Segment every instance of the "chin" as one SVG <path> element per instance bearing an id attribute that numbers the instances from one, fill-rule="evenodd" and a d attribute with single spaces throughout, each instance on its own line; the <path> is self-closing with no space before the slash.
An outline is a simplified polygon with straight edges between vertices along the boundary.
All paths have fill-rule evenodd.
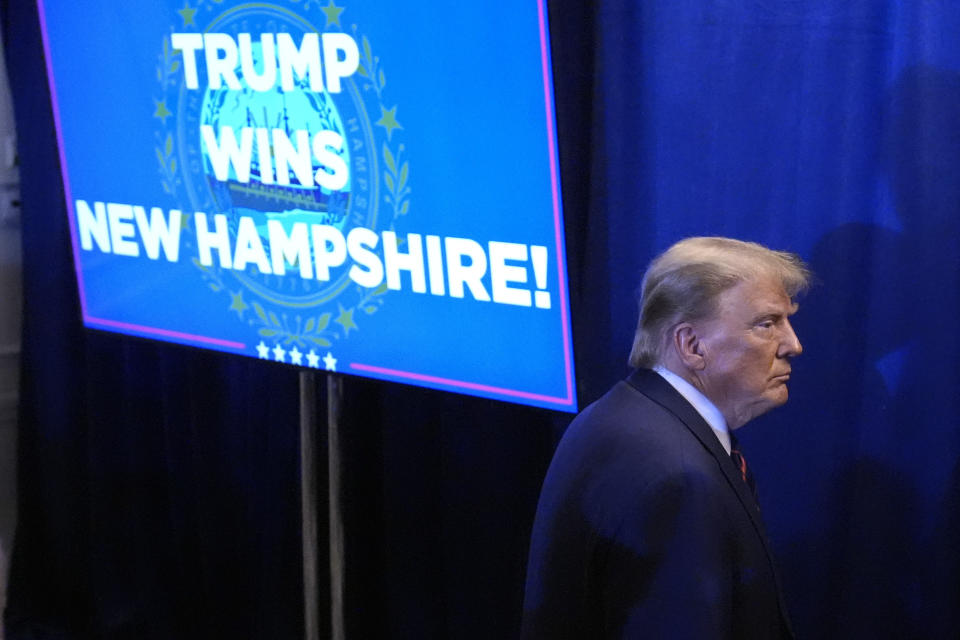
<path id="1" fill-rule="evenodd" d="M 787 402 L 789 395 L 788 389 L 785 384 L 783 384 L 776 388 L 769 394 L 770 405 L 770 409 L 781 406 Z"/>

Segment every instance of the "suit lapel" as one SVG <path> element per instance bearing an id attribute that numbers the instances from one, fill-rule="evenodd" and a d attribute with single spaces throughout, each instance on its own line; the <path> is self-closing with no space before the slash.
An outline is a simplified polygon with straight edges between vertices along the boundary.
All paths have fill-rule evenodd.
<path id="1" fill-rule="evenodd" d="M 743 480 L 740 472 L 708 424 L 692 405 L 662 377 L 654 371 L 647 369 L 636 369 L 627 379 L 627 383 L 646 396 L 672 413 L 713 456 L 717 461 L 720 469 L 744 508 L 760 538 L 768 559 L 778 593 L 778 600 L 783 618 L 792 638 L 793 634 L 786 611 L 781 583 L 768 538 L 760 514 L 759 506 L 751 490 Z"/>
<path id="2" fill-rule="evenodd" d="M 735 492 L 764 543 L 768 556 L 772 556 L 768 544 L 764 526 L 760 517 L 759 506 L 749 488 L 743 480 L 739 471 L 708 424 L 692 405 L 664 379 L 654 371 L 646 369 L 637 369 L 627 379 L 627 383 L 675 415 L 701 444 L 707 449 L 716 460 L 730 487 Z"/>

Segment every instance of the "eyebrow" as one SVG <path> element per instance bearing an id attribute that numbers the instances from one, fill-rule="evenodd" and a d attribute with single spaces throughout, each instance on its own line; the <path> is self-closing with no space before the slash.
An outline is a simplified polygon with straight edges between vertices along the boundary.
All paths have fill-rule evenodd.
<path id="1" fill-rule="evenodd" d="M 793 302 L 790 307 L 785 311 L 781 309 L 770 309 L 762 311 L 754 316 L 752 320 L 753 323 L 759 322 L 768 319 L 776 319 L 789 317 L 796 313 L 799 308 L 799 304 Z"/>

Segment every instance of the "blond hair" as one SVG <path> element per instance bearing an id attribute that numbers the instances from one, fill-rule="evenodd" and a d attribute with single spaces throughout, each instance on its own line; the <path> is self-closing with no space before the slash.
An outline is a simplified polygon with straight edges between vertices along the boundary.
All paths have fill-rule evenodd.
<path id="1" fill-rule="evenodd" d="M 808 288 L 811 275 L 803 261 L 794 253 L 772 250 L 759 244 L 721 237 L 691 237 L 678 242 L 652 261 L 643 278 L 639 303 L 639 317 L 629 361 L 632 367 L 651 367 L 661 362 L 671 329 L 681 322 L 699 320 L 714 314 L 719 295 L 739 283 L 747 280 L 771 278 L 782 283 L 785 293 L 792 298 Z"/>

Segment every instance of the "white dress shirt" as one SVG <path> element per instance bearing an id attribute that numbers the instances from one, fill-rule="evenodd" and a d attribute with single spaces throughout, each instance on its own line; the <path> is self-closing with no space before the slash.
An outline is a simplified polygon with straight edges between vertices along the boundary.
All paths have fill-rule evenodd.
<path id="1" fill-rule="evenodd" d="M 731 439 L 725 419 L 719 409 L 702 393 L 691 384 L 675 373 L 659 365 L 652 368 L 689 402 L 708 424 L 729 456 L 731 452 Z"/>

